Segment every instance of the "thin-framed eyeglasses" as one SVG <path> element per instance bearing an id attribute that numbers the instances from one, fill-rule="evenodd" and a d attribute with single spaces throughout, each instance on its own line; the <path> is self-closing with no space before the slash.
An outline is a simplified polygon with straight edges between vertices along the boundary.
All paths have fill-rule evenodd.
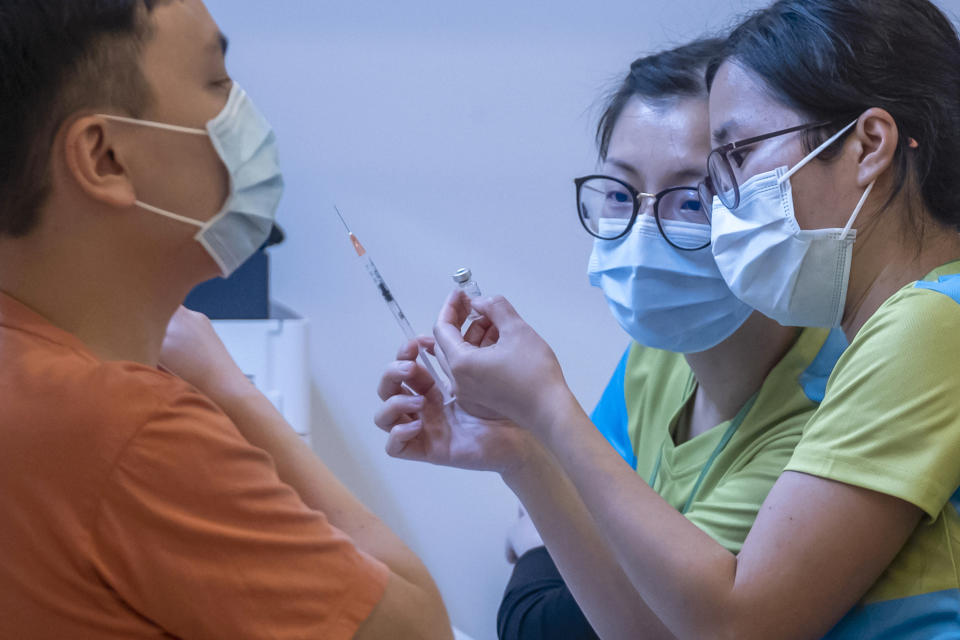
<path id="1" fill-rule="evenodd" d="M 665 222 L 672 221 L 709 225 L 710 220 L 700 201 L 697 187 L 691 186 L 672 187 L 655 194 L 641 192 L 625 181 L 605 175 L 591 175 L 575 179 L 578 213 L 581 224 L 590 235 L 601 240 L 616 240 L 624 237 L 630 232 L 637 220 L 645 199 L 654 199 L 654 216 L 661 235 L 671 246 L 684 251 L 694 251 L 709 247 L 709 241 L 691 240 L 691 233 L 680 233 Z"/>
<path id="2" fill-rule="evenodd" d="M 716 195 L 725 207 L 733 211 L 740 206 L 740 189 L 733 166 L 741 167 L 745 159 L 742 153 L 745 148 L 770 139 L 794 133 L 835 125 L 835 120 L 805 124 L 725 144 L 711 151 L 707 163 L 708 176 L 699 186 L 699 197 L 708 215 L 712 214 L 713 199 Z"/>

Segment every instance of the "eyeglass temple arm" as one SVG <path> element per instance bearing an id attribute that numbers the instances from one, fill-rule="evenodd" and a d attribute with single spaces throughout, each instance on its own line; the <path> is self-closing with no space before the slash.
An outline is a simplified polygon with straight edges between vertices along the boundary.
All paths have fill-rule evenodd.
<path id="1" fill-rule="evenodd" d="M 780 179 L 780 183 L 784 182 L 801 169 L 812 161 L 844 135 L 848 131 L 857 124 L 858 120 L 855 120 L 849 124 L 824 142 L 814 150 L 804 159 L 783 175 Z"/>
<path id="2" fill-rule="evenodd" d="M 800 125 L 786 129 L 730 143 L 721 147 L 724 153 L 770 139 L 776 137 L 796 132 L 818 128 L 834 124 L 833 120 L 815 123 Z"/>

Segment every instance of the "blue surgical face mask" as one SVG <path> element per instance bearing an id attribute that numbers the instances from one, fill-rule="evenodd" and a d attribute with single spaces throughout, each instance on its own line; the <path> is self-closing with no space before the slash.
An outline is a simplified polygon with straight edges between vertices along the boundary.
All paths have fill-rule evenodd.
<path id="1" fill-rule="evenodd" d="M 221 210 L 206 223 L 138 201 L 135 205 L 147 211 L 200 228 L 195 237 L 219 267 L 224 278 L 229 277 L 265 243 L 274 225 L 276 212 L 283 193 L 284 183 L 279 165 L 275 134 L 267 121 L 240 87 L 234 83 L 226 106 L 218 116 L 209 122 L 206 129 L 195 129 L 154 122 L 104 115 L 107 119 L 170 131 L 181 134 L 208 136 L 230 175 L 230 192 Z"/>
<path id="2" fill-rule="evenodd" d="M 641 215 L 628 235 L 616 241 L 596 239 L 590 261 L 589 276 L 591 284 L 602 289 L 613 314 L 622 328 L 638 342 L 648 347 L 681 353 L 696 353 L 712 348 L 728 338 L 742 326 L 753 310 L 734 296 L 720 274 L 709 248 L 692 251 L 682 251 L 670 245 L 662 235 L 653 216 Z M 661 220 L 671 238 L 680 238 L 692 246 L 707 244 L 710 237 L 710 226 L 681 221 Z M 627 220 L 607 219 L 600 222 L 604 235 L 614 235 L 628 224 Z"/>
<path id="3" fill-rule="evenodd" d="M 840 324 L 844 311 L 856 230 L 852 228 L 875 184 L 869 185 L 844 228 L 801 230 L 795 216 L 790 177 L 815 158 L 855 125 L 855 121 L 828 140 L 789 171 L 784 167 L 755 176 L 740 187 L 740 206 L 732 212 L 715 197 L 712 216 L 712 250 L 718 267 L 733 293 L 747 304 L 785 326 L 818 327 L 834 327 Z"/>

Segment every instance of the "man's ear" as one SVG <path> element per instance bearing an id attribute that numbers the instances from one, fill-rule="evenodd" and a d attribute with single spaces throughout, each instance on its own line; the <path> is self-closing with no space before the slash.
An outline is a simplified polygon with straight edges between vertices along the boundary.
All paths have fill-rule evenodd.
<path id="1" fill-rule="evenodd" d="M 117 147 L 115 138 L 111 136 L 111 130 L 105 118 L 94 116 L 86 116 L 78 119 L 69 125 L 65 133 L 64 141 L 68 174 L 72 177 L 78 187 L 91 198 L 107 205 L 119 208 L 129 208 L 135 204 L 136 194 L 121 153 Z"/>
<path id="2" fill-rule="evenodd" d="M 892 166 L 894 157 L 899 144 L 899 131 L 895 120 L 886 110 L 879 108 L 872 108 L 862 113 L 854 133 L 860 146 L 859 164 L 857 176 L 859 186 L 864 187 L 874 182 Z"/>

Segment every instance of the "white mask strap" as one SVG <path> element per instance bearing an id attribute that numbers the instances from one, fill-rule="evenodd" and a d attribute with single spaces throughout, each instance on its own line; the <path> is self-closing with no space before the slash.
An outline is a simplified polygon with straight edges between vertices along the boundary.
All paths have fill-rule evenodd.
<path id="1" fill-rule="evenodd" d="M 846 238 L 853 226 L 858 216 L 865 204 L 875 185 L 875 181 L 869 184 L 854 211 L 848 222 L 841 233 L 840 238 L 842 240 Z"/>
<path id="2" fill-rule="evenodd" d="M 137 125 L 186 134 L 208 136 L 208 130 L 185 127 L 150 121 L 130 118 L 106 114 L 97 114 L 97 116 L 110 120 L 124 123 Z"/>
<path id="3" fill-rule="evenodd" d="M 130 124 L 143 126 L 186 134 L 208 136 L 208 132 L 206 130 L 184 127 L 151 121 L 141 120 L 106 114 L 98 114 L 98 116 L 110 120 Z M 205 223 L 183 216 L 161 209 L 137 200 L 135 202 L 136 206 L 153 213 L 184 223 L 201 228 L 205 228 Z"/>
<path id="4" fill-rule="evenodd" d="M 848 131 L 857 124 L 858 120 L 855 120 L 833 136 L 827 140 L 808 155 L 779 179 L 778 184 L 782 184 L 819 155 L 826 149 L 833 144 Z"/>
<path id="5" fill-rule="evenodd" d="M 189 218 L 149 205 L 138 200 L 139 201 L 135 201 L 136 206 L 148 211 L 162 216 L 198 227 L 202 229 L 207 225 L 203 222 Z"/>

